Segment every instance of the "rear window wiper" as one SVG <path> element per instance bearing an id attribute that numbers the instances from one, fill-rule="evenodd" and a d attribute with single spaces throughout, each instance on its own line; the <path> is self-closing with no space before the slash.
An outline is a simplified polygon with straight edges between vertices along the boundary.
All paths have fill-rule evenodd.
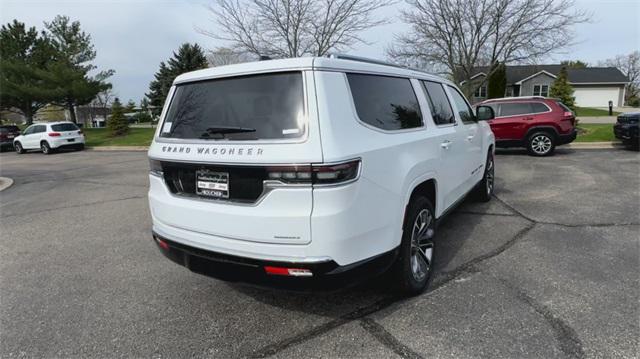
<path id="1" fill-rule="evenodd" d="M 229 126 L 220 126 L 214 127 L 207 128 L 205 132 L 201 134 L 200 138 L 204 138 L 205 139 L 209 138 L 213 134 L 217 134 L 222 135 L 222 139 L 226 137 L 225 134 L 255 132 L 257 129 L 253 128 L 233 127 Z"/>

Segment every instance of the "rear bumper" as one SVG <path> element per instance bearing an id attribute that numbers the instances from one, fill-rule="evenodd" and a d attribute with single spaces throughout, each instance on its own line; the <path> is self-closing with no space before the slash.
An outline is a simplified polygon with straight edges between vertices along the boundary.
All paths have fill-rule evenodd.
<path id="1" fill-rule="evenodd" d="M 576 139 L 577 135 L 577 130 L 574 128 L 570 133 L 566 134 L 559 134 L 558 137 L 558 141 L 557 145 L 561 145 L 570 143 L 574 141 Z"/>
<path id="2" fill-rule="evenodd" d="M 163 255 L 172 261 L 187 268 L 193 272 L 226 281 L 246 283 L 261 286 L 292 290 L 331 290 L 353 285 L 383 273 L 393 264 L 397 254 L 397 249 L 349 265 L 341 266 L 332 260 L 325 260 L 314 262 L 288 262 L 256 259 L 230 255 L 206 250 L 190 246 L 168 239 L 153 232 L 154 241 Z M 266 274 L 265 266 L 307 269 L 311 271 L 312 276 L 304 277 L 296 277 Z"/>
<path id="3" fill-rule="evenodd" d="M 626 141 L 638 141 L 639 135 L 639 128 L 638 124 L 626 124 L 616 123 L 613 127 L 614 134 L 616 138 Z"/>
<path id="4" fill-rule="evenodd" d="M 50 140 L 48 141 L 51 148 L 71 148 L 76 147 L 83 146 L 85 142 L 84 136 L 81 136 L 73 138 L 73 142 L 69 142 L 68 139 L 60 139 Z"/>
<path id="5" fill-rule="evenodd" d="M 0 147 L 3 148 L 13 148 L 13 139 L 6 141 L 0 141 Z"/>

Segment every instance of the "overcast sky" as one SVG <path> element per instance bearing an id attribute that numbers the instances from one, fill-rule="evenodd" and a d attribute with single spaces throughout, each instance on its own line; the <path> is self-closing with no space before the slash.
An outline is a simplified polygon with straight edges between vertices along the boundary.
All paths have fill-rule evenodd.
<path id="1" fill-rule="evenodd" d="M 79 20 L 84 30 L 91 34 L 97 53 L 95 63 L 99 69 L 113 69 L 117 72 L 111 79 L 116 93 L 124 102 L 131 98 L 137 102 L 143 97 L 160 62 L 166 60 L 182 42 L 197 42 L 207 50 L 223 44 L 198 33 L 196 27 L 216 30 L 210 14 L 205 7 L 209 0 L 62 0 L 0 0 L 0 19 L 3 24 L 15 19 L 41 30 L 43 21 L 49 21 L 58 14 L 68 15 L 73 20 Z M 548 58 L 548 64 L 566 59 L 579 59 L 592 64 L 618 54 L 626 54 L 640 48 L 640 0 L 576 0 L 577 6 L 593 13 L 593 22 L 575 27 L 578 44 L 564 53 Z M 359 46 L 348 52 L 356 55 L 383 58 L 385 46 L 393 40 L 393 34 L 407 29 L 397 18 L 397 10 L 405 4 L 401 3 L 385 11 L 385 15 L 395 14 L 394 23 L 369 30 L 363 37 L 372 44 Z"/>

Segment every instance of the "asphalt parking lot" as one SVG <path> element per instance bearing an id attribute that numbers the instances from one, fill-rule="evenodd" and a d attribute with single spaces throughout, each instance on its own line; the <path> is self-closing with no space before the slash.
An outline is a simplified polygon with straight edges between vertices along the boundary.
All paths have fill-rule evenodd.
<path id="1" fill-rule="evenodd" d="M 430 291 L 416 298 L 397 298 L 375 282 L 333 293 L 290 293 L 229 284 L 192 273 L 164 258 L 151 241 L 147 198 L 147 161 L 145 152 L 75 152 L 50 155 L 1 153 L 0 175 L 15 179 L 14 185 L 0 193 L 0 357 L 407 357 L 638 357 L 640 343 L 640 154 L 623 150 L 577 151 L 560 149 L 552 158 L 533 158 L 520 151 L 500 153 L 496 160 L 496 198 L 487 204 L 464 203 L 440 228 L 436 278 Z"/>

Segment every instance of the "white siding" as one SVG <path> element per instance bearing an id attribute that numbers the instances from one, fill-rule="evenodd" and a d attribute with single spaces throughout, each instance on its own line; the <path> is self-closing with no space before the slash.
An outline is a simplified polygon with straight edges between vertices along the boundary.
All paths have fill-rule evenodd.
<path id="1" fill-rule="evenodd" d="M 620 102 L 622 87 L 602 87 L 594 86 L 592 87 L 574 87 L 574 93 L 576 105 L 582 107 L 607 107 L 609 101 L 613 101 L 614 106 L 621 106 Z"/>

